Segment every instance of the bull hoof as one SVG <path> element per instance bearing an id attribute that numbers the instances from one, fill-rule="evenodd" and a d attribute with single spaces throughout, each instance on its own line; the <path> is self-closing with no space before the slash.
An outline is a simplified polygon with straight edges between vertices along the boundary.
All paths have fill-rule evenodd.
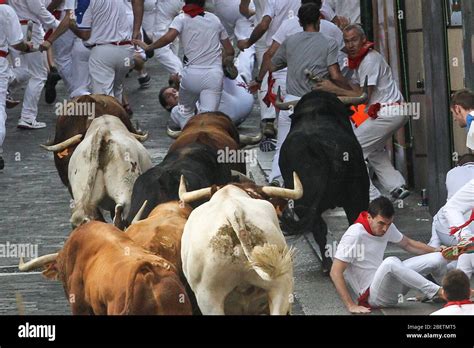
<path id="1" fill-rule="evenodd" d="M 329 258 L 323 258 L 322 263 L 322 269 L 323 273 L 325 276 L 329 276 L 332 266 L 332 260 Z"/>

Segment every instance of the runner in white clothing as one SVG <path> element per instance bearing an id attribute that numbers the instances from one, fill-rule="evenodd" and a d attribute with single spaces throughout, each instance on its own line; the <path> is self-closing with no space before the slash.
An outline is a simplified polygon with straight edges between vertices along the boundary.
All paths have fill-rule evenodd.
<path id="1" fill-rule="evenodd" d="M 115 97 L 118 101 L 122 102 L 123 81 L 127 73 L 134 65 L 133 58 L 134 52 L 134 48 L 131 41 L 132 32 L 128 21 L 127 11 L 125 5 L 122 1 L 112 3 L 106 0 L 91 0 L 83 15 L 82 22 L 76 26 L 73 21 L 73 31 L 81 38 L 85 41 L 85 45 L 91 49 L 91 53 L 89 61 L 89 67 L 93 94 L 103 94 Z"/>
<path id="2" fill-rule="evenodd" d="M 47 78 L 48 72 L 45 53 L 40 52 L 36 52 L 26 55 L 21 54 L 15 50 L 11 51 L 13 61 L 20 63 L 13 68 L 15 79 L 10 86 L 15 89 L 22 83 L 27 82 L 27 86 L 25 92 L 21 117 L 18 123 L 18 127 L 24 129 L 38 129 L 47 127 L 45 123 L 36 121 L 38 113 L 38 103 Z M 26 37 L 28 20 L 33 22 L 32 41 L 35 47 L 39 46 L 43 41 L 45 33 L 43 29 L 54 29 L 59 25 L 59 21 L 45 8 L 45 0 L 30 1 L 18 0 L 9 0 L 9 4 L 15 11 L 20 21 L 23 33 Z"/>
<path id="3" fill-rule="evenodd" d="M 469 279 L 464 273 L 458 270 L 454 270 L 447 273 L 442 283 L 444 296 L 448 301 L 444 308 L 434 312 L 430 315 L 474 315 L 474 303 L 470 299 L 471 292 Z"/>
<path id="4" fill-rule="evenodd" d="M 185 0 L 186 5 L 183 9 L 184 13 L 177 16 L 173 21 L 168 32 L 157 41 L 149 46 L 138 40 L 133 42 L 147 50 L 156 49 L 167 45 L 175 40 L 179 35 L 184 49 L 186 67 L 183 72 L 180 84 L 179 105 L 184 116 L 187 120 L 195 114 L 196 104 L 199 100 L 200 112 L 212 112 L 217 110 L 221 99 L 224 75 L 223 68 L 223 62 L 232 62 L 234 57 L 234 50 L 225 29 L 217 16 L 204 10 L 205 0 Z M 223 59 L 222 46 L 225 50 Z"/>
<path id="5" fill-rule="evenodd" d="M 5 125 L 7 116 L 5 109 L 6 105 L 6 99 L 10 68 L 7 58 L 10 46 L 18 51 L 25 52 L 31 51 L 32 47 L 31 43 L 26 44 L 23 40 L 23 35 L 18 17 L 13 9 L 0 1 L 0 170 L 4 169 L 3 148 L 2 146 L 5 139 L 6 133 Z"/>
<path id="6" fill-rule="evenodd" d="M 436 249 L 407 237 L 400 233 L 393 223 L 394 209 L 390 200 L 384 197 L 380 197 L 370 203 L 368 212 L 363 212 L 356 221 L 354 225 L 350 226 L 338 245 L 330 275 L 340 297 L 349 312 L 354 313 L 369 313 L 371 308 L 389 307 L 399 304 L 399 295 L 404 295 L 411 289 L 415 289 L 423 293 L 427 299 L 434 300 L 441 296 L 441 287 L 423 277 L 430 274 L 440 283 L 446 273 L 446 261 L 440 252 L 440 248 Z M 383 259 L 388 242 L 394 243 L 405 250 L 412 254 L 421 255 L 402 261 L 394 256 Z M 348 286 L 353 290 L 358 298 L 357 303 L 351 297 Z"/>
<path id="7" fill-rule="evenodd" d="M 257 62 L 260 67 L 263 62 L 263 54 L 271 47 L 273 40 L 273 36 L 277 31 L 285 19 L 291 18 L 297 16 L 301 4 L 301 0 L 268 0 L 265 5 L 261 21 L 254 29 L 248 40 L 240 41 L 238 45 L 239 49 L 244 50 L 250 47 L 260 40 L 264 40 L 264 51 L 257 50 Z M 267 114 L 262 114 L 262 125 L 264 134 L 271 137 L 275 136 L 276 132 L 274 128 L 274 123 L 276 115 L 272 106 L 272 112 Z M 260 100 L 263 93 L 268 93 L 268 86 L 265 82 L 269 79 L 267 74 L 263 79 L 256 81 L 262 85 L 259 97 Z M 282 81 L 285 79 L 284 72 L 277 72 L 273 74 L 273 78 Z"/>
<path id="8" fill-rule="evenodd" d="M 385 148 L 386 143 L 392 136 L 397 131 L 407 123 L 409 115 L 403 115 L 401 104 L 404 100 L 402 95 L 397 86 L 389 66 L 382 55 L 373 49 L 374 44 L 368 41 L 361 25 L 348 25 L 343 32 L 345 44 L 349 59 L 349 68 L 354 70 L 354 79 L 358 84 L 352 86 L 352 91 L 346 90 L 336 86 L 328 80 L 318 83 L 316 89 L 334 93 L 340 96 L 356 96 L 361 94 L 366 77 L 368 77 L 369 93 L 369 102 L 368 113 L 369 117 L 361 123 L 357 123 L 354 131 L 363 149 L 364 156 L 371 168 L 373 168 L 382 187 L 390 193 L 393 199 L 405 199 L 410 193 L 406 187 L 406 181 L 400 172 L 395 169 Z M 370 181 L 370 197 L 372 201 L 382 194 Z"/>
<path id="9" fill-rule="evenodd" d="M 162 37 L 169 29 L 170 25 L 176 16 L 180 14 L 184 5 L 184 0 L 147 0 L 145 3 L 145 7 L 143 27 L 152 41 L 155 41 Z M 179 50 L 178 40 L 176 39 L 170 44 L 155 50 L 155 56 L 169 74 L 181 74 L 184 66 L 178 56 L 178 48 Z"/>

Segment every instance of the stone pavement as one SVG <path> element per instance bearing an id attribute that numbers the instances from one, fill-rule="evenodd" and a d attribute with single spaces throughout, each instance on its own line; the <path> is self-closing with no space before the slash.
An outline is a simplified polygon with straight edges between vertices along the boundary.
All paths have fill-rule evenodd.
<path id="1" fill-rule="evenodd" d="M 48 123 L 47 129 L 32 131 L 20 131 L 15 126 L 21 111 L 21 106 L 8 111 L 7 136 L 4 146 L 6 167 L 0 174 L 0 245 L 20 243 L 28 243 L 36 247 L 39 255 L 55 252 L 61 248 L 70 232 L 70 196 L 57 175 L 52 155 L 38 146 L 54 136 L 55 106 L 45 104 L 42 98 L 38 120 Z M 43 279 L 39 272 L 21 274 L 17 272 L 18 258 L 15 254 L 0 258 L 0 315 L 11 314 L 71 314 L 61 284 Z M 288 238 L 289 243 L 297 248 L 295 263 L 295 301 L 293 314 L 320 315 L 348 314 L 342 305 L 329 278 L 323 276 L 311 235 Z M 135 72 L 126 82 L 126 88 L 134 113 L 134 120 L 139 121 L 141 128 L 150 132 L 150 138 L 145 144 L 152 156 L 154 164 L 158 164 L 164 157 L 171 142 L 164 131 L 168 115 L 158 104 L 157 91 L 167 84 L 167 75 L 154 59 L 146 65 L 152 77 L 151 89 L 139 90 Z M 427 210 L 417 206 L 418 198 L 408 199 L 404 208 L 398 211 L 397 224 L 408 236 L 428 241 L 430 233 L 430 219 Z M 337 210 L 326 214 L 332 240 L 338 240 L 347 226 L 345 217 Z M 401 308 L 385 310 L 376 314 L 423 314 L 431 312 L 435 307 L 428 304 L 405 304 Z M 259 154 L 259 165 L 251 168 L 251 175 L 258 183 L 263 184 L 270 154 Z M 251 134 L 258 130 L 259 118 L 258 105 L 239 131 Z M 66 97 L 61 81 L 58 85 L 58 103 L 62 103 Z M 389 248 L 389 254 L 406 257 L 405 253 Z M 15 93 L 15 97 L 22 98 L 21 93 Z"/>

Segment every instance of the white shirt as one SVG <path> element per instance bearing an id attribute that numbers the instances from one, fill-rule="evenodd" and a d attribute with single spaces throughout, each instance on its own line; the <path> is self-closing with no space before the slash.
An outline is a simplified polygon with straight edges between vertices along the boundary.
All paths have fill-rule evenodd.
<path id="1" fill-rule="evenodd" d="M 458 305 L 450 305 L 432 313 L 430 314 L 433 315 L 474 315 L 474 304 L 464 304 L 460 306 Z"/>
<path id="2" fill-rule="evenodd" d="M 349 264 L 344 273 L 345 279 L 358 296 L 362 295 L 370 286 L 377 270 L 383 261 L 384 255 L 388 242 L 395 243 L 400 243 L 403 238 L 403 234 L 392 223 L 384 236 L 378 237 L 369 234 L 360 223 L 355 223 L 346 231 L 338 245 L 334 258 Z"/>
<path id="3" fill-rule="evenodd" d="M 349 19 L 351 23 L 361 23 L 361 7 L 360 0 L 324 0 L 324 4 L 332 9 L 337 16 L 341 16 L 345 17 Z M 332 21 L 333 17 L 328 19 Z"/>
<path id="4" fill-rule="evenodd" d="M 36 44 L 40 44 L 43 40 L 45 33 L 43 28 L 47 30 L 57 28 L 59 21 L 46 9 L 45 0 L 36 0 L 32 1 L 18 0 L 9 0 L 9 4 L 15 11 L 20 21 L 21 20 L 30 20 L 37 24 L 33 26 L 32 41 Z"/>
<path id="5" fill-rule="evenodd" d="M 89 46 L 97 44 L 104 44 L 114 42 L 118 42 L 130 40 L 132 34 L 126 6 L 123 1 L 95 0 L 91 0 L 89 5 L 86 10 L 82 19 L 82 22 L 78 24 L 79 29 L 87 29 L 91 30 L 91 38 L 85 42 L 85 46 Z"/>
<path id="6" fill-rule="evenodd" d="M 456 167 L 452 169 L 447 173 L 446 184 L 448 195 L 448 200 L 465 185 L 465 184 L 474 179 L 474 163 L 466 163 L 465 165 Z"/>
<path id="7" fill-rule="evenodd" d="M 197 15 L 193 18 L 188 15 L 183 13 L 177 16 L 170 25 L 170 29 L 174 29 L 179 32 L 182 45 L 184 49 L 184 53 L 188 60 L 187 66 L 207 68 L 214 67 L 222 67 L 222 48 L 221 41 L 229 38 L 227 32 L 217 16 L 206 11 L 204 16 Z"/>
<path id="8" fill-rule="evenodd" d="M 445 206 L 441 208 L 437 215 L 435 217 L 445 228 L 456 227 L 464 224 L 469 218 L 474 207 L 474 180 L 472 180 L 467 183 L 449 199 Z M 472 231 L 473 227 L 472 224 L 461 231 L 457 232 L 456 236 L 463 237 L 473 235 Z"/>
<path id="9" fill-rule="evenodd" d="M 240 0 L 208 0 L 208 2 L 214 6 L 214 13 L 221 21 L 230 37 L 234 36 L 235 29 L 239 21 L 249 21 L 248 28 L 252 25 L 250 21 L 240 14 L 239 8 L 240 6 Z M 245 39 L 249 37 L 250 33 L 245 33 L 245 35 L 236 35 L 238 40 Z"/>
<path id="10" fill-rule="evenodd" d="M 23 35 L 19 21 L 19 20 L 14 10 L 10 6 L 6 5 L 0 5 L 0 51 L 8 52 L 8 46 L 19 44 L 23 39 Z"/>
<path id="11" fill-rule="evenodd" d="M 150 35 L 154 35 L 157 40 L 160 37 L 168 30 L 170 25 L 176 16 L 180 14 L 184 5 L 184 0 L 155 0 L 148 4 L 148 10 L 146 7 L 145 10 L 144 17 L 146 17 L 144 28 Z M 146 0 L 145 4 L 150 1 Z M 154 6 L 151 5 L 154 1 Z"/>
<path id="12" fill-rule="evenodd" d="M 301 0 L 267 0 L 264 12 L 263 13 L 263 17 L 267 16 L 271 17 L 272 20 L 266 34 L 266 39 L 265 43 L 268 48 L 272 45 L 273 37 L 285 19 L 293 18 L 298 16 L 298 11 L 301 6 Z"/>
<path id="13" fill-rule="evenodd" d="M 281 45 L 288 37 L 292 35 L 304 31 L 300 24 L 298 17 L 294 17 L 289 19 L 284 20 L 280 27 L 271 39 Z M 344 48 L 343 32 L 335 25 L 327 20 L 320 20 L 320 32 L 327 38 L 336 42 L 340 50 Z M 338 56 L 338 62 L 342 70 L 347 55 L 343 52 L 339 51 Z"/>
<path id="14" fill-rule="evenodd" d="M 355 80 L 363 87 L 365 81 L 365 77 L 368 76 L 368 85 L 374 87 L 374 89 L 369 104 L 381 103 L 394 103 L 403 100 L 403 96 L 397 86 L 396 82 L 393 77 L 391 69 L 381 54 L 375 50 L 371 50 L 362 61 L 360 65 L 356 70 L 354 76 Z"/>

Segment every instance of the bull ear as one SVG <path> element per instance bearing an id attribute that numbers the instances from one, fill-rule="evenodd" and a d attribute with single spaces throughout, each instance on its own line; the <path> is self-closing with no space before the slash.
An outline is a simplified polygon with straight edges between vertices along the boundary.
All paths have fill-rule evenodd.
<path id="1" fill-rule="evenodd" d="M 59 280 L 59 273 L 57 267 L 57 263 L 55 262 L 48 264 L 47 267 L 42 273 L 43 276 L 47 279 L 51 280 L 55 280 L 55 281 Z"/>

